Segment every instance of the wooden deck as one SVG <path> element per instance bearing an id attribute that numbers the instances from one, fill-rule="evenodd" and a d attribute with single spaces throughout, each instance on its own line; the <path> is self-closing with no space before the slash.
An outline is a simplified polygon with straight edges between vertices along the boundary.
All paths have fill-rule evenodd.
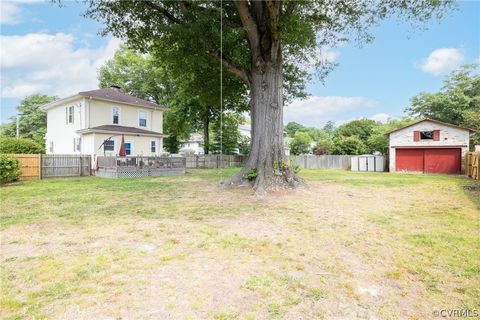
<path id="1" fill-rule="evenodd" d="M 131 178 L 151 176 L 167 176 L 184 174 L 186 166 L 186 159 L 182 157 L 155 157 L 133 156 L 122 157 L 110 156 L 97 156 L 96 176 L 108 178 Z"/>

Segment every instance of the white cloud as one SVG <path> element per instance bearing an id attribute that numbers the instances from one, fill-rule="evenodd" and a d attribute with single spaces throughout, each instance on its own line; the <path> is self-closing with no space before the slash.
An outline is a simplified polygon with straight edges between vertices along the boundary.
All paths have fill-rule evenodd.
<path id="1" fill-rule="evenodd" d="M 305 125 L 318 127 L 322 125 L 327 121 L 332 119 L 337 116 L 353 110 L 374 108 L 377 104 L 377 101 L 366 97 L 358 96 L 351 97 L 337 96 L 312 96 L 302 100 L 295 100 L 284 109 L 284 122 L 296 121 Z"/>
<path id="2" fill-rule="evenodd" d="M 372 116 L 368 117 L 369 119 L 382 123 L 386 123 L 390 120 L 395 119 L 397 118 L 395 117 L 385 113 L 377 113 Z"/>
<path id="3" fill-rule="evenodd" d="M 43 0 L 2 0 L 0 3 L 0 24 L 4 24 L 13 25 L 22 22 L 25 16 L 25 13 L 22 6 L 24 4 L 39 2 L 46 2 Z"/>
<path id="4" fill-rule="evenodd" d="M 92 89 L 97 87 L 97 69 L 107 60 L 113 57 L 115 50 L 120 46 L 120 40 L 111 38 L 105 46 L 94 49 L 83 47 L 77 48 L 76 38 L 71 34 L 59 33 L 55 34 L 39 33 L 33 33 L 20 36 L 0 36 L 0 53 L 2 57 L 1 63 L 2 79 L 1 95 L 5 98 L 23 98 L 27 95 L 35 93 L 43 93 L 55 95 L 62 97 L 76 93 L 80 91 Z"/>
<path id="5" fill-rule="evenodd" d="M 317 53 L 319 57 L 319 60 L 323 62 L 334 62 L 339 58 L 340 54 L 340 52 L 338 51 L 334 51 L 330 49 L 324 49 L 318 49 Z"/>
<path id="6" fill-rule="evenodd" d="M 459 49 L 453 48 L 441 48 L 433 51 L 427 58 L 423 60 L 419 68 L 424 72 L 432 74 L 436 76 L 444 74 L 456 69 L 464 62 L 465 58 L 463 53 Z"/>
<path id="7" fill-rule="evenodd" d="M 0 24 L 15 24 L 19 22 L 21 17 L 21 8 L 13 3 L 9 2 L 0 2 Z"/>

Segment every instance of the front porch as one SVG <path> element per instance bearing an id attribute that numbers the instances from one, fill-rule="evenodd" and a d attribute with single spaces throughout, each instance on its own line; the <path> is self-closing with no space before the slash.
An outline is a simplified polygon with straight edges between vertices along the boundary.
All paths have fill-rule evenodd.
<path id="1" fill-rule="evenodd" d="M 186 159 L 182 157 L 160 157 L 138 156 L 128 156 L 124 157 L 116 156 L 98 156 L 96 164 L 96 176 L 107 178 L 131 178 L 151 176 L 168 176 L 184 174 L 186 166 Z"/>

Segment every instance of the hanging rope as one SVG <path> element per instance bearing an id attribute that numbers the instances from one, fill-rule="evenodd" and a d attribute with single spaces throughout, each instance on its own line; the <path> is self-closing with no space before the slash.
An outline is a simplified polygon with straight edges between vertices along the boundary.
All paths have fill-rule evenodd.
<path id="1" fill-rule="evenodd" d="M 220 167 L 220 171 L 221 181 L 223 181 L 223 66 L 220 58 L 220 112 L 221 110 L 220 117 L 220 154 L 221 158 Z M 223 0 L 220 0 L 221 7 L 220 8 L 220 32 L 221 36 L 220 41 L 220 56 L 222 59 L 223 55 Z"/>

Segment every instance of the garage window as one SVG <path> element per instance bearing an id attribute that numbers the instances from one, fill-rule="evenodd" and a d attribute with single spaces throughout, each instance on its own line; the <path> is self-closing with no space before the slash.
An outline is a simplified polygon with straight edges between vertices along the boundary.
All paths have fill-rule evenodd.
<path id="1" fill-rule="evenodd" d="M 421 131 L 420 134 L 420 139 L 423 140 L 433 140 L 434 138 L 434 131 Z"/>

